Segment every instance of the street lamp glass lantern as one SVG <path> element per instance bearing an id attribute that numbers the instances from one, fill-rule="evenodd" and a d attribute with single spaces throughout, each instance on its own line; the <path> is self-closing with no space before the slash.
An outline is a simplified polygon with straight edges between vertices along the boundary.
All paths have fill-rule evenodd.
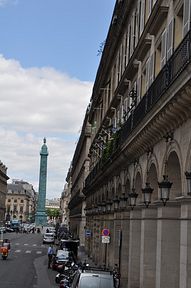
<path id="1" fill-rule="evenodd" d="M 124 194 L 123 194 L 121 198 L 120 196 L 120 209 L 125 209 L 127 204 L 128 197 Z"/>
<path id="2" fill-rule="evenodd" d="M 131 192 L 128 194 L 129 198 L 129 206 L 131 207 L 132 211 L 136 205 L 136 200 L 138 196 L 139 195 L 135 192 L 135 188 L 132 188 L 132 192 Z"/>
<path id="3" fill-rule="evenodd" d="M 185 174 L 187 182 L 187 194 L 191 196 L 191 172 L 187 172 L 186 170 Z"/>
<path id="4" fill-rule="evenodd" d="M 169 182 L 168 177 L 167 175 L 163 175 L 163 181 L 158 183 L 160 190 L 160 197 L 162 201 L 164 206 L 166 205 L 166 203 L 169 199 L 170 191 L 172 184 L 173 183 Z"/>
<path id="5" fill-rule="evenodd" d="M 106 204 L 106 208 L 108 212 L 111 212 L 112 204 L 112 203 L 109 199 Z"/>
<path id="6" fill-rule="evenodd" d="M 119 204 L 120 200 L 116 197 L 116 199 L 115 197 L 113 201 L 114 203 L 114 210 L 118 210 L 119 206 Z"/>
<path id="7" fill-rule="evenodd" d="M 144 203 L 146 207 L 147 209 L 148 207 L 151 202 L 151 196 L 154 189 L 153 190 L 150 186 L 150 183 L 146 182 L 146 187 L 142 189 L 142 191 L 144 199 Z"/>

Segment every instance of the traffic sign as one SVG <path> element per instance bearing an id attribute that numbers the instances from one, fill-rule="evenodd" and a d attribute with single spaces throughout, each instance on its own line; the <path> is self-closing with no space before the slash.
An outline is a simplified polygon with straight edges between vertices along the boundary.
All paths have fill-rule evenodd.
<path id="1" fill-rule="evenodd" d="M 91 230 L 86 229 L 85 232 L 85 236 L 87 237 L 91 237 Z"/>
<path id="2" fill-rule="evenodd" d="M 108 244 L 109 242 L 110 244 L 110 236 L 102 236 L 102 243 Z"/>
<path id="3" fill-rule="evenodd" d="M 109 236 L 110 234 L 110 233 L 109 229 L 105 228 L 102 230 L 102 236 Z"/>

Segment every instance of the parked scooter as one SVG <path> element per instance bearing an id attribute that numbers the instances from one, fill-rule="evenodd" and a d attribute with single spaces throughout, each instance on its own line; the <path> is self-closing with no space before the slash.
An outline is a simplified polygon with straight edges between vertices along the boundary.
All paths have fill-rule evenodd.
<path id="1" fill-rule="evenodd" d="M 68 280 L 68 283 L 70 283 L 73 279 L 75 275 L 77 270 L 78 270 L 78 266 L 74 263 L 72 263 L 70 267 L 65 267 L 64 271 L 61 272 L 63 273 L 58 273 L 55 278 L 55 282 L 58 284 L 63 280 Z"/>
<path id="2" fill-rule="evenodd" d="M 7 259 L 8 255 L 8 247 L 1 247 L 0 251 L 2 256 L 2 259 L 5 260 Z"/>
<path id="3" fill-rule="evenodd" d="M 60 285 L 59 288 L 69 288 L 70 286 L 70 281 L 68 279 L 64 279 L 60 281 Z"/>
<path id="4" fill-rule="evenodd" d="M 2 259 L 5 260 L 7 259 L 10 248 L 10 241 L 8 239 L 4 239 L 2 242 L 0 249 L 0 252 L 2 256 Z"/>

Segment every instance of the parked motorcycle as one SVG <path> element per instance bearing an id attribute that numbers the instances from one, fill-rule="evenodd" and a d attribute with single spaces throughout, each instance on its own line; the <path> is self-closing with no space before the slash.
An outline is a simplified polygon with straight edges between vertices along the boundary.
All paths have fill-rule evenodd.
<path id="1" fill-rule="evenodd" d="M 69 288 L 70 286 L 70 281 L 68 279 L 64 279 L 60 281 L 60 285 L 59 288 Z"/>
<path id="2" fill-rule="evenodd" d="M 1 250 L 2 259 L 5 260 L 7 259 L 8 255 L 8 248 L 6 247 L 1 247 L 1 248 L 0 252 Z"/>
<path id="3" fill-rule="evenodd" d="M 74 263 L 72 263 L 70 267 L 65 267 L 65 268 L 62 272 L 57 274 L 55 278 L 55 282 L 58 284 L 63 280 L 67 280 L 69 284 L 71 282 L 72 282 L 73 279 L 75 275 L 77 270 L 78 270 L 78 266 Z"/>

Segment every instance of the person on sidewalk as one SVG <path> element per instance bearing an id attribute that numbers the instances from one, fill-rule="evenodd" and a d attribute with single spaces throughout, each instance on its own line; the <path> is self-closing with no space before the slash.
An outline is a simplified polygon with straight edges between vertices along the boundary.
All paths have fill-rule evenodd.
<path id="1" fill-rule="evenodd" d="M 51 243 L 50 246 L 48 248 L 48 268 L 50 268 L 50 266 L 54 252 L 53 246 Z"/>

